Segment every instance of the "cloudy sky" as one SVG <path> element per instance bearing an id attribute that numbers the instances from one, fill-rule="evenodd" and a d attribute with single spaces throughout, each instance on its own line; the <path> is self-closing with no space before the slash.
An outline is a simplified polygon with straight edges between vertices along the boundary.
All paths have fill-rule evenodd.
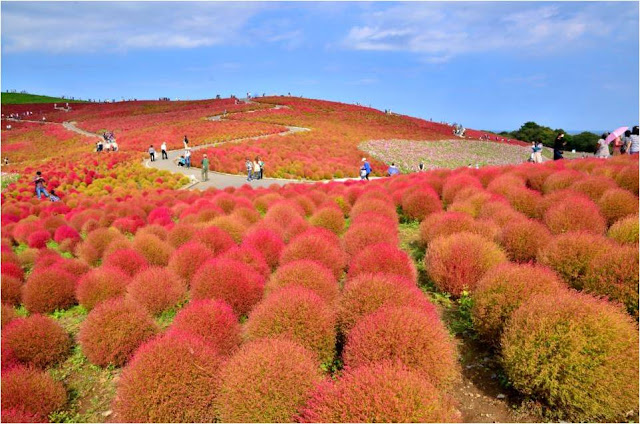
<path id="1" fill-rule="evenodd" d="M 478 129 L 516 129 L 527 120 L 570 130 L 603 130 L 637 123 L 639 112 L 638 2 L 383 2 L 365 3 L 303 2 L 1 2 L 2 89 L 24 90 L 41 94 L 74 96 L 84 98 L 211 98 L 217 94 L 276 93 L 359 103 L 434 120 L 456 121 Z"/>

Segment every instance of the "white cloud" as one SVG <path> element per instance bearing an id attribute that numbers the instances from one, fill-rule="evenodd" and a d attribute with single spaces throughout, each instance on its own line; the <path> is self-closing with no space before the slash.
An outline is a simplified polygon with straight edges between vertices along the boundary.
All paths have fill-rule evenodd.
<path id="1" fill-rule="evenodd" d="M 498 50 L 513 51 L 538 55 L 558 52 L 568 47 L 580 46 L 580 42 L 610 36 L 614 27 L 610 22 L 615 22 L 616 31 L 623 31 L 625 37 L 637 37 L 637 4 L 603 3 L 522 3 L 518 2 L 506 3 L 459 2 L 445 3 L 421 2 L 417 3 L 397 3 L 383 10 L 370 11 L 368 7 L 360 16 L 357 23 L 351 27 L 341 43 L 344 48 L 358 50 L 408 52 L 418 54 L 424 63 L 441 63 L 466 53 L 481 53 Z"/>
<path id="2" fill-rule="evenodd" d="M 295 47 L 302 36 L 301 32 L 283 24 L 269 33 L 270 40 L 257 40 L 250 37 L 251 20 L 272 5 L 258 2 L 2 2 L 2 41 L 3 53 L 9 53 L 29 51 L 61 52 L 79 52 L 124 51 L 133 49 L 180 48 L 184 49 L 225 44 L 240 45 L 263 41 L 284 45 L 288 48 Z"/>

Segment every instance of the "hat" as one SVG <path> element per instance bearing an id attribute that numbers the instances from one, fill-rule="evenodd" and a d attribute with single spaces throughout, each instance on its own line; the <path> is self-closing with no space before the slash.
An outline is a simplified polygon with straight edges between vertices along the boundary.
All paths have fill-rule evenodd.
<path id="1" fill-rule="evenodd" d="M 362 158 L 363 163 L 365 160 L 366 162 L 366 158 Z"/>

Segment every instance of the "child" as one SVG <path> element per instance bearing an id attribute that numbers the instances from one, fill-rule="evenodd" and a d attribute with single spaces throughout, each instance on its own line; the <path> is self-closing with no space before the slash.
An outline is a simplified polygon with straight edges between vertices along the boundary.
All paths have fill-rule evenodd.
<path id="1" fill-rule="evenodd" d="M 184 167 L 186 165 L 186 161 L 184 156 L 180 156 L 178 163 L 178 166 Z"/>
<path id="2" fill-rule="evenodd" d="M 54 189 L 52 189 L 49 196 L 49 200 L 52 202 L 56 202 L 60 201 L 60 197 L 57 196 Z"/>

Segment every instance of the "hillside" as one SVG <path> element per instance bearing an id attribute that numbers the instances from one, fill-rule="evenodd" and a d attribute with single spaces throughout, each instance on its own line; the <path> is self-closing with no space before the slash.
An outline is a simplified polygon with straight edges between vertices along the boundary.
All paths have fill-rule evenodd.
<path id="1" fill-rule="evenodd" d="M 83 100 L 75 100 L 65 99 L 57 97 L 46 96 L 27 93 L 15 93 L 1 92 L 1 104 L 22 104 L 45 103 L 87 103 Z"/>

